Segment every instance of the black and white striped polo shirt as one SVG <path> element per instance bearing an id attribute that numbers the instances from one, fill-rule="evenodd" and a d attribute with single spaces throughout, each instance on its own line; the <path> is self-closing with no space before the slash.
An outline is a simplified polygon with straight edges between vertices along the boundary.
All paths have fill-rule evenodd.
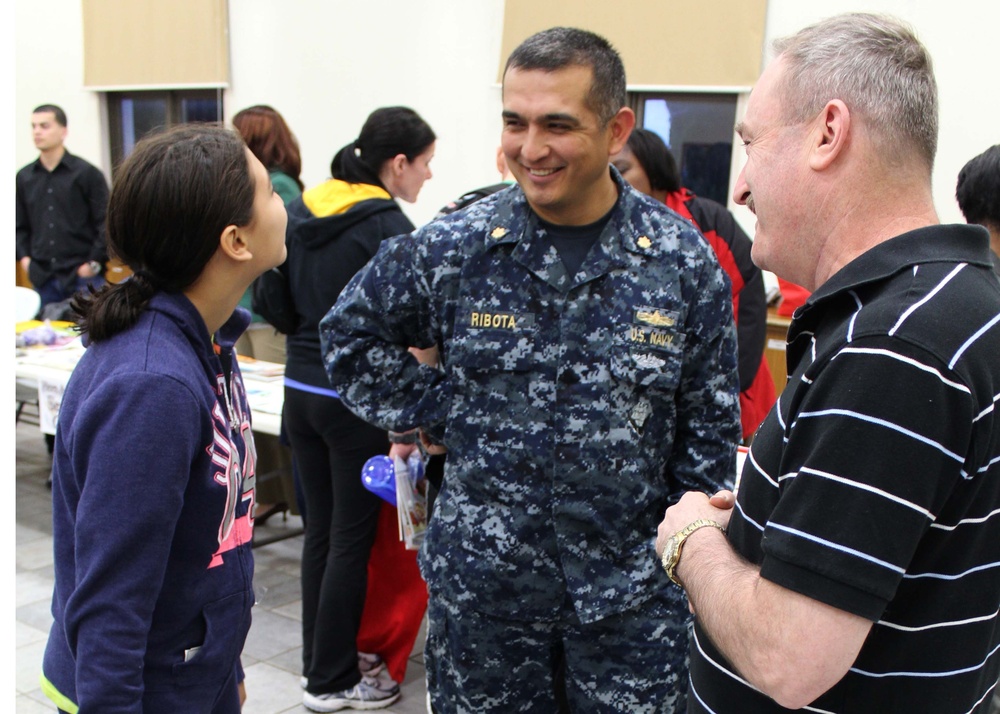
<path id="1" fill-rule="evenodd" d="M 806 710 L 855 714 L 862 712 L 986 712 L 1000 671 L 1000 379 L 1000 284 L 992 271 L 986 233 L 976 226 L 933 226 L 895 237 L 858 257 L 819 288 L 794 317 L 788 340 L 789 383 L 756 437 L 742 475 L 737 505 L 728 530 L 731 543 L 747 560 L 761 565 L 762 578 L 873 621 L 874 627 L 848 675 Z M 748 713 L 786 711 L 743 681 L 697 625 L 692 639 L 690 711 Z"/>

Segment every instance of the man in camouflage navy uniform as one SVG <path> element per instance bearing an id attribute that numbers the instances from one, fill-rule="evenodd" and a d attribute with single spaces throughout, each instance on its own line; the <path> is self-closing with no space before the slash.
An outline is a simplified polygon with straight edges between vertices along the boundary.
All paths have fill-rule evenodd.
<path id="1" fill-rule="evenodd" d="M 665 506 L 689 487 L 711 493 L 732 476 L 739 431 L 736 353 L 728 282 L 706 241 L 687 223 L 627 185 L 608 161 L 624 145 L 636 119 L 625 103 L 625 75 L 619 56 L 603 38 L 577 29 L 555 28 L 530 37 L 509 57 L 503 83 L 503 150 L 520 186 L 494 194 L 405 236 L 390 240 L 350 284 L 320 326 L 328 374 L 346 405 L 364 418 L 396 432 L 419 427 L 427 440 L 448 447 L 445 482 L 420 556 L 430 593 L 425 659 L 429 692 L 436 712 L 553 712 L 562 696 L 573 711 L 682 712 L 687 682 L 687 606 L 680 589 L 670 583 L 655 557 L 652 535 Z M 418 364 L 406 348 L 438 345 L 441 370 Z M 555 669 L 565 662 L 564 690 L 557 695 Z"/>

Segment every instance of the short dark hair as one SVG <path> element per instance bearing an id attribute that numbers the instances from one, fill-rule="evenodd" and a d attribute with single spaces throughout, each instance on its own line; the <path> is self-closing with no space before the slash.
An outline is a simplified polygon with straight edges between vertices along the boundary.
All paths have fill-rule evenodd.
<path id="1" fill-rule="evenodd" d="M 68 126 L 66 114 L 62 108 L 53 104 L 44 104 L 35 108 L 32 113 L 53 113 L 57 123 L 64 128 Z"/>
<path id="2" fill-rule="evenodd" d="M 298 143 L 281 114 L 268 105 L 253 105 L 238 112 L 232 119 L 233 125 L 241 135 L 250 150 L 268 171 L 278 170 L 286 174 L 296 182 L 301 190 L 304 186 L 300 179 L 301 169 L 301 157 Z"/>
<path id="3" fill-rule="evenodd" d="M 351 183 L 362 183 L 384 187 L 378 175 L 385 163 L 401 153 L 411 162 L 435 143 L 436 136 L 430 126 L 411 108 L 398 106 L 380 108 L 373 111 L 366 120 L 357 139 L 339 150 L 331 162 L 331 174 L 334 178 Z"/>
<path id="4" fill-rule="evenodd" d="M 228 225 L 245 226 L 252 222 L 255 186 L 244 143 L 238 133 L 215 125 L 186 123 L 142 139 L 118 170 L 107 210 L 107 237 L 109 252 L 131 268 L 135 274 L 124 282 L 106 286 L 94 294 L 81 293 L 74 299 L 73 308 L 82 318 L 80 328 L 94 341 L 105 340 L 134 325 L 156 290 L 179 293 L 194 283 L 219 247 L 220 234 Z"/>
<path id="5" fill-rule="evenodd" d="M 664 190 L 671 193 L 681 190 L 680 175 L 673 155 L 660 135 L 648 129 L 636 127 L 628 138 L 628 148 L 644 170 L 650 183 L 651 188 L 655 190 Z"/>
<path id="6" fill-rule="evenodd" d="M 519 45 L 510 55 L 505 66 L 504 76 L 510 69 L 556 71 L 571 66 L 590 67 L 593 75 L 591 86 L 587 98 L 588 107 L 597 115 L 602 124 L 606 125 L 626 103 L 626 80 L 624 66 L 618 53 L 606 39 L 590 31 L 566 27 L 555 27 L 534 34 Z"/>
<path id="7" fill-rule="evenodd" d="M 992 146 L 966 163 L 959 173 L 956 190 L 956 198 L 962 212 L 968 223 L 983 225 L 996 231 L 1000 229 L 1000 144 Z"/>

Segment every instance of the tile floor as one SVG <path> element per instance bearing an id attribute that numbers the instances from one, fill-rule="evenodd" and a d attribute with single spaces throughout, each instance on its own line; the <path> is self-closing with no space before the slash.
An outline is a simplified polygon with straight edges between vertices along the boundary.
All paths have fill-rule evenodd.
<path id="1" fill-rule="evenodd" d="M 51 465 L 38 426 L 21 422 L 16 426 L 16 593 L 16 672 L 16 714 L 52 714 L 56 709 L 41 692 L 38 681 L 41 659 L 51 622 L 50 601 L 53 583 L 53 567 L 50 507 L 50 492 L 45 485 Z M 244 714 L 308 714 L 301 702 L 302 694 L 299 684 L 301 653 L 299 629 L 300 615 L 299 562 L 301 535 L 255 548 L 255 585 L 258 601 L 253 624 L 243 654 L 248 696 Z M 383 711 L 389 714 L 426 714 L 426 695 L 422 657 L 423 631 L 411 656 L 400 700 Z M 282 529 L 298 529 L 302 524 L 298 518 L 290 517 L 284 524 L 274 517 L 257 532 L 258 537 L 272 536 Z M 1000 714 L 999 694 L 992 703 L 991 714 Z"/>
<path id="2" fill-rule="evenodd" d="M 16 709 L 17 714 L 53 713 L 56 709 L 41 692 L 38 681 L 41 659 L 51 622 L 50 603 L 53 581 L 52 531 L 50 512 L 50 493 L 45 484 L 51 465 L 38 426 L 21 422 L 16 427 Z M 299 558 L 301 549 L 301 535 L 255 548 L 255 589 L 258 599 L 252 627 L 243 654 L 248 698 L 243 710 L 245 714 L 304 713 L 299 677 L 301 663 Z M 402 687 L 402 697 L 392 706 L 382 711 L 399 714 L 423 714 L 426 710 L 421 636 L 416 643 Z M 257 531 L 258 537 L 269 536 L 284 528 L 295 529 L 302 525 L 298 518 L 290 516 L 284 524 L 275 516 Z"/>

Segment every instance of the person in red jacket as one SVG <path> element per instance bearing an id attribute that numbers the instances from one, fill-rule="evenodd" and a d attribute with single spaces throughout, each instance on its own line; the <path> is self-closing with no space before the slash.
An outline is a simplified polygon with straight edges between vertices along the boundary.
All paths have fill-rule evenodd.
<path id="1" fill-rule="evenodd" d="M 662 202 L 695 225 L 710 243 L 732 284 L 733 312 L 737 327 L 742 438 L 746 441 L 751 437 L 776 400 L 774 384 L 764 354 L 766 338 L 766 299 L 762 273 L 753 263 L 750 256 L 752 242 L 725 207 L 711 200 L 699 197 L 681 185 L 676 163 L 670 151 L 660 136 L 649 130 L 637 127 L 630 135 L 626 147 L 612 157 L 612 163 L 634 188 Z"/>

